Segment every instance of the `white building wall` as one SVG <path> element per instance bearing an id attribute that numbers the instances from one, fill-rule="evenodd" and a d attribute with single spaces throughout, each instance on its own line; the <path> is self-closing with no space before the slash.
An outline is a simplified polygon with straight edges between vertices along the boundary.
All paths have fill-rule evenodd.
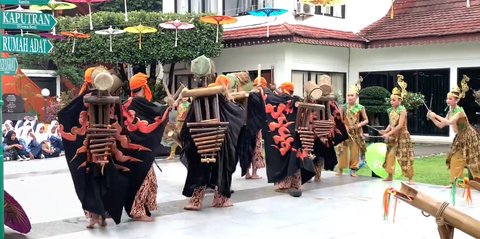
<path id="1" fill-rule="evenodd" d="M 165 13 L 171 13 L 175 12 L 174 5 L 174 1 L 178 1 L 176 0 L 163 0 L 162 5 L 162 12 Z"/>

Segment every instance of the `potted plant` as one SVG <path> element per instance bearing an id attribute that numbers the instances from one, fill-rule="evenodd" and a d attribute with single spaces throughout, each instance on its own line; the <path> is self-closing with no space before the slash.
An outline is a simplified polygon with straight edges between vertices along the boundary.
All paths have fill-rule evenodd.
<path id="1" fill-rule="evenodd" d="M 367 87 L 360 90 L 359 94 L 360 102 L 365 108 L 367 115 L 369 119 L 370 125 L 383 125 L 387 122 L 380 122 L 380 118 L 384 118 L 386 111 L 389 107 L 389 103 L 384 99 L 390 97 L 390 92 L 386 89 L 382 87 L 376 86 L 370 86 L 372 87 Z"/>

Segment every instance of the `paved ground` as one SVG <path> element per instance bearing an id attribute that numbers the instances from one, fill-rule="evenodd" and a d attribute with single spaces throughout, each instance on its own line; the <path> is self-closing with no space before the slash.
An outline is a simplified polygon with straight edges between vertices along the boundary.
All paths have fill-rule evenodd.
<path id="1" fill-rule="evenodd" d="M 159 187 L 157 198 L 159 209 L 154 215 L 156 220 L 151 223 L 132 222 L 125 216 L 121 224 L 116 225 L 109 219 L 107 228 L 91 230 L 85 228 L 86 222 L 63 157 L 45 160 L 37 160 L 26 162 L 5 162 L 5 189 L 20 202 L 28 214 L 33 226 L 32 231 L 27 235 L 19 235 L 7 229 L 6 238 L 189 238 L 289 238 L 302 236 L 312 236 L 318 238 L 430 238 L 438 238 L 435 221 L 432 217 L 426 218 L 416 209 L 405 203 L 399 203 L 395 223 L 383 221 L 382 200 L 383 191 L 389 187 L 399 188 L 400 182 L 389 183 L 366 177 L 352 178 L 348 176 L 336 177 L 330 172 L 324 172 L 322 182 L 305 184 L 302 198 L 293 198 L 285 194 L 275 193 L 272 185 L 266 182 L 264 169 L 260 170 L 263 180 L 246 180 L 240 177 L 238 169 L 234 176 L 233 185 L 235 192 L 232 197 L 235 207 L 222 209 L 210 208 L 211 194 L 206 198 L 203 212 L 189 212 L 182 209 L 188 200 L 181 193 L 186 174 L 184 166 L 176 160 L 172 161 L 158 160 L 163 172 L 156 170 Z M 456 208 L 472 216 L 480 219 L 480 193 L 473 192 L 473 205 L 467 205 L 458 191 Z M 441 201 L 450 201 L 450 190 L 440 187 L 420 184 L 415 187 Z M 429 146 L 424 149 L 425 154 L 436 153 L 440 151 Z M 472 238 L 457 230 L 455 238 Z"/>

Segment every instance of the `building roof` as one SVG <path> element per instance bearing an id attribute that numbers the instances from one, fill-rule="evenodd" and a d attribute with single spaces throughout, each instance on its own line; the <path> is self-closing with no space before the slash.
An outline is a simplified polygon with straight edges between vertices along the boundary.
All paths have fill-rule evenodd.
<path id="1" fill-rule="evenodd" d="M 226 47 L 234 47 L 246 45 L 265 44 L 277 42 L 294 42 L 308 44 L 313 44 L 345 47 L 360 48 L 365 47 L 363 39 L 352 32 L 347 32 L 300 25 L 284 24 L 269 26 L 269 36 L 267 39 L 266 34 L 267 30 L 266 26 L 248 28 L 228 30 L 223 33 L 223 37 Z"/>
<path id="2" fill-rule="evenodd" d="M 480 1 L 470 1 L 470 7 L 467 7 L 467 0 L 396 0 L 394 4 L 394 18 L 390 19 L 390 11 L 382 18 L 376 22 L 365 28 L 359 34 L 369 41 L 368 48 L 408 45 L 413 45 L 439 43 L 478 40 L 480 36 Z"/>

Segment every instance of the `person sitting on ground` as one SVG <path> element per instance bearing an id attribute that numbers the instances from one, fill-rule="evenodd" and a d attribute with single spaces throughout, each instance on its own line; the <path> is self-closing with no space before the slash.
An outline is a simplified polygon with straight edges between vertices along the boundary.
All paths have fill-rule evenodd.
<path id="1" fill-rule="evenodd" d="M 31 157 L 27 151 L 26 152 L 26 147 L 22 144 L 16 136 L 16 135 L 15 131 L 11 130 L 6 135 L 6 136 L 3 141 L 3 147 L 5 159 L 5 161 L 16 160 L 22 161 L 24 160 L 28 160 L 30 159 L 26 157 Z"/>
<path id="2" fill-rule="evenodd" d="M 24 140 L 27 152 L 32 153 L 30 154 L 34 157 L 30 159 L 38 159 L 42 158 L 41 150 L 41 146 L 36 137 L 31 126 L 27 125 L 28 126 L 24 126 L 20 139 Z"/>
<path id="3" fill-rule="evenodd" d="M 50 125 L 49 136 L 48 134 L 48 139 L 50 142 L 51 146 L 62 151 L 64 150 L 63 144 L 58 129 L 58 121 L 54 120 L 53 120 Z"/>

